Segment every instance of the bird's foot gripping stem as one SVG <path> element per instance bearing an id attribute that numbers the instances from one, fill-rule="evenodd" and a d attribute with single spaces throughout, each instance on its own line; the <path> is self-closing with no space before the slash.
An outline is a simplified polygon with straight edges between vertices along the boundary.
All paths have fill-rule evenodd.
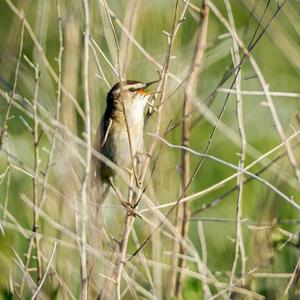
<path id="1" fill-rule="evenodd" d="M 127 212 L 128 216 L 136 217 L 135 207 L 132 203 L 125 201 L 122 200 L 121 203 L 121 205 L 127 209 Z"/>

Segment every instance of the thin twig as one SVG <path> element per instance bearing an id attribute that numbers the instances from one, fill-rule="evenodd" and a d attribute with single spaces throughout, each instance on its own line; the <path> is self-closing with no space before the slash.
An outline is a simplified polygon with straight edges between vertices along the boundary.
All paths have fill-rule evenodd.
<path id="1" fill-rule="evenodd" d="M 263 179 L 248 171 L 246 170 L 249 169 L 250 165 L 249 164 L 246 168 L 242 169 L 237 166 L 233 164 L 220 159 L 214 156 L 198 152 L 190 148 L 185 147 L 180 145 L 176 145 L 168 142 L 164 139 L 159 136 L 152 134 L 150 134 L 160 140 L 170 147 L 173 148 L 182 150 L 184 149 L 197 156 L 205 157 L 206 159 L 210 159 L 217 162 L 229 167 L 233 169 L 244 173 L 254 178 L 255 179 L 268 187 L 281 197 L 284 200 L 299 210 L 300 210 L 300 205 L 296 202 L 294 201 L 293 197 L 289 197 L 282 192 L 268 181 Z M 196 194 L 194 194 L 190 196 L 187 196 L 180 201 L 181 202 L 187 201 L 187 199 L 194 198 Z M 237 174 L 234 174 L 233 177 L 237 177 Z"/>
<path id="2" fill-rule="evenodd" d="M 300 93 L 283 92 L 279 92 L 271 91 L 268 93 L 273 97 L 279 97 L 296 98 L 296 99 L 299 98 L 300 100 Z M 241 95 L 248 96 L 255 96 L 253 97 L 259 96 L 263 96 L 266 94 L 262 91 L 251 91 L 241 90 L 240 93 Z M 237 94 L 237 90 L 235 89 L 220 88 L 219 87 L 218 92 L 234 94 Z"/>
<path id="3" fill-rule="evenodd" d="M 238 185 L 235 185 L 235 186 L 231 188 L 224 193 L 220 196 L 215 199 L 209 203 L 204 205 L 200 208 L 193 211 L 192 216 L 201 212 L 209 208 L 215 207 L 217 205 L 222 201 L 228 196 L 234 192 L 238 189 Z M 286 153 L 285 151 L 277 156 L 272 160 L 265 166 L 255 173 L 256 176 L 259 176 L 267 170 L 276 162 L 284 157 L 285 157 Z M 246 180 L 245 178 L 243 184 L 246 184 L 250 182 L 255 178 L 252 177 L 248 177 Z M 299 146 L 300 145 L 299 143 L 295 146 Z"/>
<path id="4" fill-rule="evenodd" d="M 56 251 L 57 245 L 56 241 L 55 243 L 52 251 L 52 253 L 50 257 L 49 262 L 47 266 L 43 277 L 39 285 L 35 291 L 31 299 L 32 300 L 36 299 L 38 295 L 38 294 L 42 287 L 45 281 L 51 265 Z"/>
<path id="5" fill-rule="evenodd" d="M 207 248 L 206 244 L 204 231 L 203 226 L 203 222 L 201 221 L 200 220 L 197 224 L 198 234 L 201 247 L 201 257 L 204 265 L 207 265 Z M 203 289 L 203 295 L 204 299 L 207 299 L 212 296 L 207 280 L 206 279 L 202 281 Z M 205 268 L 201 268 L 201 270 L 202 274 L 206 277 L 207 276 Z"/>
<path id="6" fill-rule="evenodd" d="M 39 84 L 40 72 L 38 63 L 36 66 L 32 63 L 25 56 L 25 59 L 34 70 L 35 72 L 35 84 L 33 102 L 33 130 L 32 135 L 33 133 L 34 159 L 34 167 L 33 190 L 33 202 L 34 206 L 38 206 L 39 184 L 38 178 L 39 174 L 40 159 L 39 150 L 39 135 L 40 137 L 39 128 L 39 123 L 37 118 L 38 114 L 37 105 L 39 89 Z M 34 244 L 36 253 L 37 277 L 37 283 L 39 283 L 42 277 L 42 269 L 40 253 L 40 249 L 39 240 L 36 235 L 34 239 Z M 33 211 L 33 232 L 37 232 L 39 228 L 38 221 L 38 217 L 35 211 Z"/>

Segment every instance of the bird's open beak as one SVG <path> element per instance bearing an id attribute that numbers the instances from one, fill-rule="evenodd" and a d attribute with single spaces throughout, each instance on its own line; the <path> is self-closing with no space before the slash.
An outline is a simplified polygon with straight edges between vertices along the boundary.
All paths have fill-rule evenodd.
<path id="1" fill-rule="evenodd" d="M 151 95 L 158 94 L 161 92 L 159 91 L 145 91 L 145 89 L 154 84 L 160 81 L 160 79 L 158 80 L 153 81 L 146 83 L 145 83 L 143 91 L 144 96 L 145 95 Z"/>
<path id="2" fill-rule="evenodd" d="M 160 79 L 158 80 L 153 81 L 146 83 L 145 84 L 145 88 L 146 88 L 160 81 Z"/>
<path id="3" fill-rule="evenodd" d="M 150 102 L 148 99 L 150 99 L 151 96 L 157 94 L 162 93 L 159 91 L 145 91 L 144 89 L 145 89 L 154 84 L 160 81 L 160 79 L 158 80 L 153 81 L 146 83 L 145 82 L 145 87 L 144 87 L 143 92 L 144 95 L 149 96 L 147 100 L 147 104 L 148 104 L 150 110 L 152 110 L 157 111 L 157 110 L 154 106 L 153 101 Z"/>

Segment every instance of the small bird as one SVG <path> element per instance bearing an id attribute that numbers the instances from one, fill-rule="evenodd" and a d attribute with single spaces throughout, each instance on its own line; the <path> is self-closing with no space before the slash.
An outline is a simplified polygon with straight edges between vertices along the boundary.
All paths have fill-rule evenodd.
<path id="1" fill-rule="evenodd" d="M 137 154 L 143 152 L 144 109 L 152 93 L 146 92 L 145 89 L 158 81 L 153 81 L 148 83 L 144 83 L 133 80 L 127 80 L 115 84 L 108 93 L 107 98 L 107 104 L 106 109 L 97 131 L 94 148 L 118 166 L 124 169 L 132 167 L 132 160 L 136 158 Z M 101 185 L 106 184 L 108 188 L 102 189 L 101 202 L 103 202 L 111 185 L 114 189 L 113 183 L 113 179 L 116 175 L 115 171 L 103 162 L 95 157 L 93 157 L 93 175 L 96 180 L 94 184 Z"/>

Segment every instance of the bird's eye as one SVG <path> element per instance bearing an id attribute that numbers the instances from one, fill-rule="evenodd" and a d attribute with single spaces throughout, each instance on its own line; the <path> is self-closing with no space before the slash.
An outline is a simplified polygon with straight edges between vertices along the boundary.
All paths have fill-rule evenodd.
<path id="1" fill-rule="evenodd" d="M 129 91 L 134 92 L 135 92 L 136 89 L 134 88 L 130 88 Z"/>

